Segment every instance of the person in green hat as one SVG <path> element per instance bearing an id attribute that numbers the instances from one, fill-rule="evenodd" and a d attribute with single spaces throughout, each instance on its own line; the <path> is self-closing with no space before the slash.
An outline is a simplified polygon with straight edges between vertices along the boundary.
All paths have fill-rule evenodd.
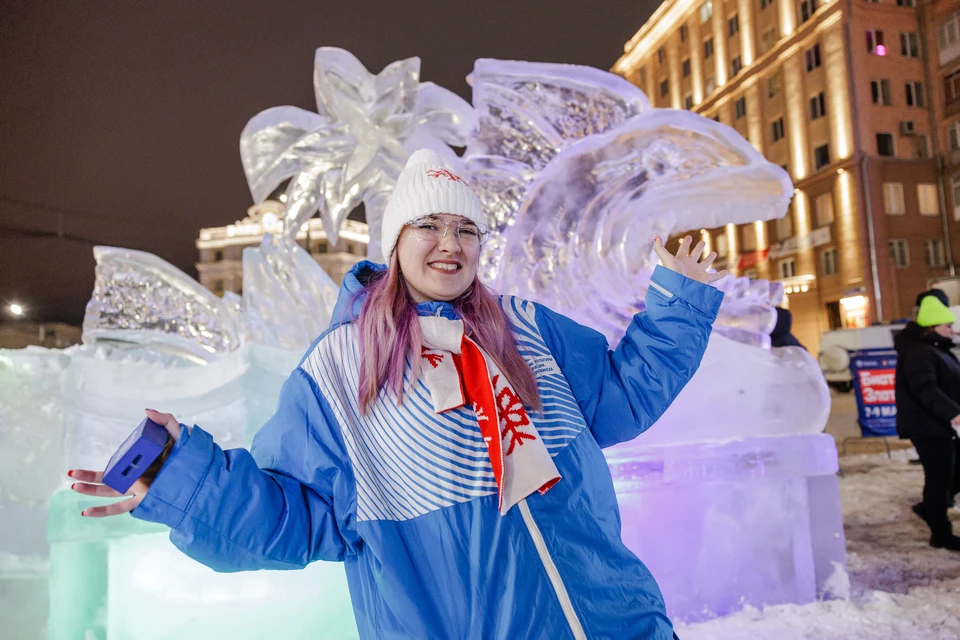
<path id="1" fill-rule="evenodd" d="M 960 488 L 960 442 L 957 430 L 960 426 L 960 362 L 952 352 L 955 315 L 936 295 L 928 295 L 921 298 L 916 321 L 895 337 L 894 345 L 898 353 L 896 374 L 897 431 L 900 437 L 912 441 L 924 470 L 925 480 L 922 502 L 914 505 L 913 511 L 927 523 L 931 531 L 930 546 L 960 552 L 960 537 L 954 535 L 947 512 Z"/>

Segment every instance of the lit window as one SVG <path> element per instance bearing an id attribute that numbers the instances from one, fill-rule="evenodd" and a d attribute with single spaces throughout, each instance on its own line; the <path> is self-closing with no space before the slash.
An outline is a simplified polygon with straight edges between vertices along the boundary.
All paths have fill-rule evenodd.
<path id="1" fill-rule="evenodd" d="M 709 0 L 701 5 L 699 13 L 700 13 L 700 19 L 701 23 L 705 23 L 712 17 L 713 13 L 713 7 L 712 2 Z"/>
<path id="2" fill-rule="evenodd" d="M 886 182 L 882 184 L 883 190 L 883 197 L 885 213 L 891 215 L 905 215 L 905 204 L 903 184 L 896 182 Z"/>
<path id="3" fill-rule="evenodd" d="M 887 52 L 884 42 L 884 34 L 882 30 L 874 29 L 866 29 L 866 44 L 868 53 L 872 55 L 885 56 Z"/>
<path id="4" fill-rule="evenodd" d="M 940 214 L 937 190 L 935 184 L 918 184 L 917 187 L 920 215 L 935 216 Z"/>

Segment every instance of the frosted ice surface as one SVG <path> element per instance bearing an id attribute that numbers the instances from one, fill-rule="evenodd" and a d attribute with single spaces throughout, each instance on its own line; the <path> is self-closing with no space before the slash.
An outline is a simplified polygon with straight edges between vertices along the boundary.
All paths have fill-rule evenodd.
<path id="1" fill-rule="evenodd" d="M 61 377 L 70 360 L 64 351 L 30 347 L 22 350 L 0 350 L 0 524 L 0 572 L 37 565 L 43 569 L 47 556 L 47 545 L 43 535 L 49 498 L 62 479 L 62 422 L 63 406 L 60 394 Z"/>
<path id="2" fill-rule="evenodd" d="M 307 251 L 294 244 L 285 242 L 267 234 L 258 248 L 244 248 L 242 261 L 244 290 L 242 305 L 244 322 L 249 342 L 286 349 L 304 349 L 329 326 L 339 287 Z"/>
<path id="3" fill-rule="evenodd" d="M 162 532 L 109 540 L 108 562 L 107 609 L 110 613 L 107 629 L 109 639 L 162 640 L 173 638 L 323 638 L 327 640 L 349 640 L 359 638 L 342 563 L 316 562 L 301 571 L 267 571 L 225 574 L 216 572 L 188 558 L 171 545 Z"/>
<path id="4" fill-rule="evenodd" d="M 724 440 L 732 438 L 821 433 L 825 429 L 830 410 L 830 395 L 816 360 L 801 347 L 766 349 L 748 346 L 722 335 L 714 334 L 710 339 L 700 367 L 691 380 L 655 425 L 637 440 L 645 445 L 657 445 L 671 443 Z"/>
<path id="5" fill-rule="evenodd" d="M 838 486 L 836 446 L 831 435 L 816 435 L 754 438 L 714 444 L 651 446 L 640 439 L 606 450 L 621 509 L 623 542 L 648 565 L 662 590 L 670 616 L 687 621 L 723 615 L 749 605 L 811 602 L 819 596 L 830 595 L 837 585 L 836 568 L 845 566 L 843 527 Z"/>

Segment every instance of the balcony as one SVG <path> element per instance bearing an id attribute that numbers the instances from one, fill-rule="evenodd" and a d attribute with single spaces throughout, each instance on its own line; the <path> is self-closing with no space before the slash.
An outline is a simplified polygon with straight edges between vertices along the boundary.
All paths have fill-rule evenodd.
<path id="1" fill-rule="evenodd" d="M 958 42 L 940 50 L 939 59 L 940 66 L 942 67 L 946 65 L 959 57 L 960 57 L 960 40 Z"/>

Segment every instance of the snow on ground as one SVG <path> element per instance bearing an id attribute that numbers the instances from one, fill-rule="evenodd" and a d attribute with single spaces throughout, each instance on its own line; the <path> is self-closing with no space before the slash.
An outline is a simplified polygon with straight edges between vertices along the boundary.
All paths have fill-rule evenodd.
<path id="1" fill-rule="evenodd" d="M 761 610 L 751 608 L 723 618 L 697 624 L 677 625 L 677 634 L 684 640 L 748 640 L 765 639 L 788 640 L 955 640 L 960 638 L 960 553 L 934 549 L 928 546 L 929 530 L 911 511 L 910 506 L 919 500 L 923 479 L 921 466 L 908 463 L 917 456 L 912 448 L 894 451 L 892 459 L 885 454 L 845 456 L 840 459 L 842 474 L 840 481 L 852 599 L 821 602 L 805 605 L 784 605 L 767 607 Z M 951 511 L 955 530 L 960 530 L 960 512 Z"/>

